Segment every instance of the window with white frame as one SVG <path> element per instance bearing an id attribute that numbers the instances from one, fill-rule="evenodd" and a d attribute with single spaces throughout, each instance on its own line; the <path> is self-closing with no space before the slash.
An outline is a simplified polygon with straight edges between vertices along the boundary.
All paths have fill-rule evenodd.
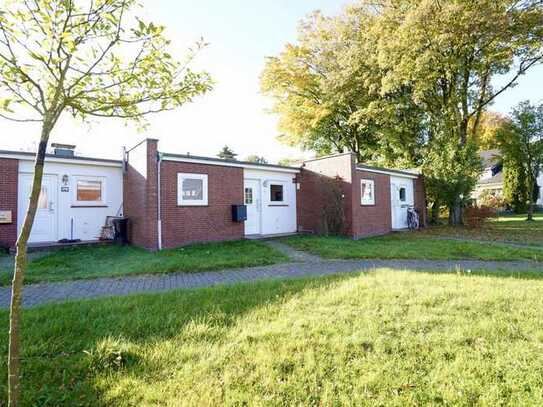
<path id="1" fill-rule="evenodd" d="M 252 205 L 254 201 L 253 192 L 253 188 L 249 187 L 247 187 L 245 188 L 244 199 L 245 205 Z"/>
<path id="2" fill-rule="evenodd" d="M 206 174 L 178 173 L 178 205 L 183 206 L 208 206 L 208 175 Z"/>
<path id="3" fill-rule="evenodd" d="M 286 201 L 285 196 L 284 185 L 283 184 L 275 183 L 271 183 L 270 186 L 270 201 L 271 205 L 275 205 L 284 204 Z"/>
<path id="4" fill-rule="evenodd" d="M 74 199 L 75 204 L 80 205 L 105 205 L 106 201 L 105 196 L 105 178 L 97 177 L 87 177 L 79 176 L 75 178 Z"/>
<path id="5" fill-rule="evenodd" d="M 361 182 L 361 205 L 374 205 L 375 203 L 375 199 L 374 180 L 362 179 Z"/>
<path id="6" fill-rule="evenodd" d="M 407 198 L 406 193 L 406 188 L 404 187 L 400 187 L 399 192 L 399 199 L 401 202 L 405 202 Z"/>

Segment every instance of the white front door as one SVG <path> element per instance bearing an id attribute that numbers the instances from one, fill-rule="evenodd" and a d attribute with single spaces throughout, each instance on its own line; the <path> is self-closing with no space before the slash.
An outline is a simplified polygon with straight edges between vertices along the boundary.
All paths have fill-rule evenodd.
<path id="1" fill-rule="evenodd" d="M 261 204 L 260 181 L 256 180 L 244 179 L 244 202 L 247 208 L 247 219 L 245 222 L 245 235 L 256 235 L 261 233 Z"/>
<path id="2" fill-rule="evenodd" d="M 408 228 L 407 215 L 407 210 L 409 207 L 414 205 L 414 199 L 413 182 L 411 179 L 396 177 L 391 177 L 391 217 L 392 229 L 404 229 Z"/>
<path id="3" fill-rule="evenodd" d="M 57 214 L 58 192 L 57 175 L 44 175 L 43 177 L 40 196 L 38 201 L 38 205 L 29 240 L 30 243 L 37 242 L 52 242 L 57 240 Z M 20 231 L 28 208 L 28 204 L 31 191 L 33 175 L 29 174 L 22 174 L 19 179 L 18 210 L 18 226 Z"/>

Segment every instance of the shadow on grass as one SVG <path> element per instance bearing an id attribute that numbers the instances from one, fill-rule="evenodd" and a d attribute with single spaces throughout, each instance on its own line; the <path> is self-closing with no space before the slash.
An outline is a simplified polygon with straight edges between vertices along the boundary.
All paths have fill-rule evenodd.
<path id="1" fill-rule="evenodd" d="M 185 334 L 187 341 L 198 340 L 214 343 L 223 339 L 239 318 L 256 309 L 285 301 L 300 292 L 318 288 L 334 282 L 357 276 L 353 274 L 321 278 L 282 281 L 274 280 L 260 283 L 171 292 L 166 294 L 153 294 L 66 303 L 25 310 L 23 314 L 23 405 L 105 405 L 104 396 L 98 383 L 102 376 L 122 372 L 123 377 L 147 377 L 156 373 L 160 367 L 153 365 L 153 358 L 142 358 L 142 351 Z M 2 311 L 0 315 L 3 328 L 0 338 L 1 357 L 6 361 L 7 353 L 8 312 Z M 6 380 L 0 383 L 0 397 L 5 401 L 7 393 Z M 0 368 L 0 376 L 7 377 L 6 367 L 3 363 Z M 216 329 L 199 331 L 198 327 L 202 324 Z M 182 348 L 177 355 L 172 355 L 173 360 L 182 358 Z"/>

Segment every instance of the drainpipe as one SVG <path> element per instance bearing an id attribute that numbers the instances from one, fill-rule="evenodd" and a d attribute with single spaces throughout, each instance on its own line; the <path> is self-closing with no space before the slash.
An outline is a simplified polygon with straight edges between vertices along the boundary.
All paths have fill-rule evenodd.
<path id="1" fill-rule="evenodd" d="M 162 232 L 161 209 L 161 168 L 162 154 L 159 152 L 157 152 L 157 202 L 158 206 L 157 215 L 157 221 L 158 243 L 158 251 L 162 250 Z"/>

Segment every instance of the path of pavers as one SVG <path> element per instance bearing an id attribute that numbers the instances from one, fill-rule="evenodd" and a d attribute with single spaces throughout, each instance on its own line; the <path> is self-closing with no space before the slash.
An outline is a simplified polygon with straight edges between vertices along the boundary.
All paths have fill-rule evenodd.
<path id="1" fill-rule="evenodd" d="M 172 290 L 208 287 L 221 284 L 231 284 L 269 279 L 281 279 L 320 276 L 371 270 L 377 268 L 389 268 L 406 271 L 411 269 L 445 271 L 453 269 L 474 270 L 480 269 L 495 270 L 524 270 L 541 268 L 541 263 L 525 262 L 497 262 L 464 260 L 458 261 L 402 260 L 323 260 L 318 257 L 299 252 L 279 242 L 271 241 L 267 243 L 290 256 L 295 262 L 268 266 L 211 272 L 191 273 L 173 273 L 157 275 L 108 278 L 51 283 L 35 284 L 24 286 L 23 307 L 29 307 L 48 303 L 72 300 L 126 295 L 140 293 L 154 293 Z M 0 287 L 0 308 L 8 308 L 10 299 L 10 287 Z"/>

